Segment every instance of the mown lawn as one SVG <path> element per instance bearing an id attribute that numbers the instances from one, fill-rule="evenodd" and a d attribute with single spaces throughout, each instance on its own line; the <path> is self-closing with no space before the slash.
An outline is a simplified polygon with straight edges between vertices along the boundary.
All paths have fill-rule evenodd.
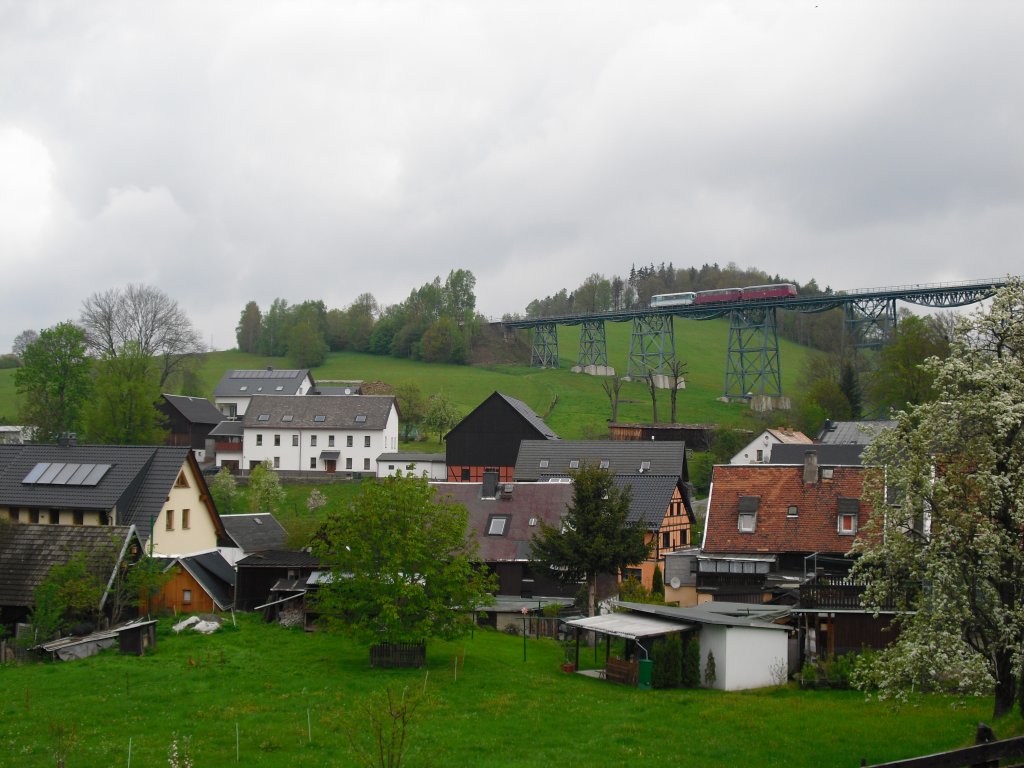
<path id="1" fill-rule="evenodd" d="M 397 697 L 428 695 L 414 716 L 405 766 L 667 765 L 720 766 L 850 766 L 923 754 L 969 744 L 977 722 L 991 713 L 992 700 L 927 697 L 899 709 L 844 691 L 802 691 L 791 688 L 728 694 L 711 691 L 638 691 L 558 671 L 563 652 L 553 641 L 529 639 L 525 664 L 522 638 L 486 631 L 456 642 L 430 642 L 426 670 L 388 671 L 367 669 L 367 649 L 333 635 L 266 626 L 250 615 L 240 616 L 238 627 L 210 637 L 173 634 L 162 620 L 156 650 L 143 658 L 119 656 L 114 650 L 83 661 L 0 667 L 0 766 L 53 766 L 54 729 L 61 724 L 75 735 L 66 766 L 127 766 L 130 739 L 133 766 L 163 766 L 174 735 L 191 737 L 195 767 L 236 765 L 236 727 L 242 766 L 357 766 L 353 744 L 368 743 L 369 723 L 365 708 L 372 693 L 391 689 Z M 1017 726 L 1017 720 L 994 724 L 1000 736 Z"/>

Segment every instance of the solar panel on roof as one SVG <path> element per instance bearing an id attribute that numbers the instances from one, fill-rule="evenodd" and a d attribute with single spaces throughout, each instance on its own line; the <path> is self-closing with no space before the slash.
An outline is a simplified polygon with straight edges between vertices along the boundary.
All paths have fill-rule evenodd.
<path id="1" fill-rule="evenodd" d="M 66 484 L 71 476 L 80 468 L 80 464 L 76 463 L 70 463 L 64 465 L 64 466 L 51 481 L 51 484 L 58 485 Z"/>
<path id="2" fill-rule="evenodd" d="M 64 468 L 65 464 L 63 463 L 51 463 L 49 467 L 42 473 L 36 482 L 39 484 L 51 484 L 54 477 Z"/>
<path id="3" fill-rule="evenodd" d="M 110 464 L 96 464 L 87 477 L 80 483 L 84 486 L 96 486 L 104 476 L 111 466 Z"/>
<path id="4" fill-rule="evenodd" d="M 22 482 L 34 482 L 39 479 L 39 476 L 49 468 L 50 464 L 49 462 L 41 462 L 31 469 Z"/>
<path id="5" fill-rule="evenodd" d="M 71 485 L 81 485 L 83 480 L 86 478 L 93 468 L 94 465 L 88 464 L 80 464 L 77 469 L 67 481 L 66 484 Z"/>

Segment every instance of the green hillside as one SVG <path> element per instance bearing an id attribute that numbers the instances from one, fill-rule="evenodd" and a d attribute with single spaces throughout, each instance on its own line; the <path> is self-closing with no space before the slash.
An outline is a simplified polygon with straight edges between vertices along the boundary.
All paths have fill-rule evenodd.
<path id="1" fill-rule="evenodd" d="M 578 327 L 559 327 L 560 369 L 542 370 L 513 365 L 463 366 L 425 363 L 374 355 L 345 352 L 330 354 L 325 364 L 312 370 L 317 381 L 344 379 L 385 382 L 393 386 L 407 382 L 416 383 L 425 395 L 445 391 L 462 413 L 467 413 L 496 390 L 525 401 L 563 438 L 605 437 L 610 408 L 601 378 L 571 373 L 579 345 Z M 688 363 L 687 388 L 678 395 L 677 421 L 684 423 L 708 423 L 756 429 L 761 423 L 745 404 L 718 402 L 723 389 L 729 326 L 725 320 L 701 321 L 675 320 L 677 355 Z M 233 368 L 293 367 L 288 360 L 229 351 L 206 354 L 200 373 L 203 394 L 211 397 L 216 384 L 225 371 Z M 652 417 L 649 393 L 643 383 L 627 382 L 622 386 L 618 420 L 626 422 L 650 422 Z M 626 374 L 631 326 L 627 323 L 607 324 L 608 360 L 620 376 Z M 779 340 L 784 393 L 795 393 L 797 373 L 801 368 L 808 350 L 784 340 Z M 0 416 L 10 423 L 17 421 L 12 370 L 0 370 Z M 670 420 L 669 392 L 659 392 L 658 421 Z M 766 416 L 767 423 L 778 424 L 788 421 L 783 413 Z"/>

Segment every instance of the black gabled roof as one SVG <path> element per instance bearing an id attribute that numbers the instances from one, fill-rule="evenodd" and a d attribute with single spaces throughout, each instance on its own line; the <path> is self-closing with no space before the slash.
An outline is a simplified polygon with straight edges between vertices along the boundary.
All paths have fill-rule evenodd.
<path id="1" fill-rule="evenodd" d="M 608 470 L 613 474 L 631 475 L 636 474 L 671 475 L 687 481 L 685 443 L 678 441 L 567 441 L 525 440 L 521 442 L 515 466 L 515 481 L 537 481 L 546 476 L 569 475 L 576 467 L 571 466 L 572 462 L 599 464 L 603 461 L 608 461 Z"/>
<path id="2" fill-rule="evenodd" d="M 778 444 L 771 447 L 770 464 L 791 465 L 803 464 L 807 453 L 811 452 L 816 453 L 818 466 L 859 466 L 863 464 L 861 456 L 867 446 L 863 444 Z"/>
<path id="3" fill-rule="evenodd" d="M 0 605 L 26 607 L 34 604 L 33 592 L 46 577 L 52 566 L 66 563 L 75 553 L 85 553 L 87 568 L 107 584 L 127 544 L 135 543 L 141 549 L 142 545 L 134 528 L 127 526 L 87 526 L 12 523 L 0 524 Z"/>
<path id="4" fill-rule="evenodd" d="M 353 396 L 349 397 L 307 396 L 286 397 L 267 395 L 258 395 L 251 398 L 243 420 L 244 427 L 248 429 L 312 429 L 381 430 L 385 428 L 392 409 L 397 408 L 394 396 Z M 316 417 L 323 417 L 319 422 Z"/>
<path id="5" fill-rule="evenodd" d="M 177 411 L 184 419 L 193 424 L 201 424 L 214 425 L 218 424 L 224 419 L 224 415 L 208 400 L 204 398 L 174 395 L 163 393 L 162 397 L 169 407 Z"/>
<path id="6" fill-rule="evenodd" d="M 245 553 L 252 553 L 267 550 L 279 550 L 285 547 L 287 540 L 287 533 L 277 520 L 269 513 L 223 515 L 221 519 L 229 535 Z"/>
<path id="7" fill-rule="evenodd" d="M 472 423 L 474 415 L 482 409 L 488 408 L 494 399 L 502 402 L 514 411 L 536 432 L 538 437 L 547 440 L 559 440 L 558 435 L 527 405 L 522 401 L 499 392 L 495 391 L 456 425 L 443 439 L 447 440 L 449 435 L 460 430 L 464 423 Z"/>
<path id="8" fill-rule="evenodd" d="M 308 375 L 311 385 L 315 385 L 309 369 L 269 369 L 237 370 L 228 370 L 218 383 L 214 392 L 214 397 L 249 397 L 261 394 L 274 395 L 297 395 L 302 383 Z"/>

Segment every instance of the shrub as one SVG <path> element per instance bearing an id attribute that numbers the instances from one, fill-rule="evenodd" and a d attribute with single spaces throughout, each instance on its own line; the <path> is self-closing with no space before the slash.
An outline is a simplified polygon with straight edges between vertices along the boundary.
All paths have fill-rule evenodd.
<path id="1" fill-rule="evenodd" d="M 690 688 L 699 688 L 701 683 L 700 676 L 700 644 L 697 634 L 691 634 L 686 643 L 682 661 L 681 678 L 681 683 L 683 687 Z"/>
<path id="2" fill-rule="evenodd" d="M 664 599 L 664 582 L 661 569 L 659 565 L 656 565 L 654 569 L 652 580 L 652 586 L 651 591 L 652 595 L 659 595 Z"/>
<path id="3" fill-rule="evenodd" d="M 680 637 L 677 633 L 655 643 L 652 652 L 652 684 L 654 688 L 676 688 L 680 686 L 681 680 L 682 656 L 681 652 Z"/>

